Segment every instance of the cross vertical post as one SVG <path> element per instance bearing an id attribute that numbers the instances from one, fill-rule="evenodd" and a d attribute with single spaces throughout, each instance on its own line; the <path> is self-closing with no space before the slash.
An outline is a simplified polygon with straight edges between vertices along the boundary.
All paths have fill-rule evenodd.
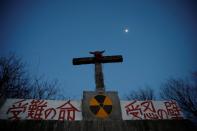
<path id="1" fill-rule="evenodd" d="M 98 61 L 101 60 L 103 56 L 102 57 L 102 53 L 104 53 L 104 51 L 100 52 L 96 51 L 98 52 L 90 52 L 90 54 L 93 54 L 95 58 L 96 59 L 97 59 L 95 63 L 95 79 L 96 87 L 96 91 L 100 92 L 104 92 L 105 90 L 104 79 L 102 70 L 102 66 L 101 62 Z"/>
<path id="2" fill-rule="evenodd" d="M 101 63 L 95 63 L 95 76 L 96 90 L 99 91 L 105 91 L 104 85 L 105 87 L 104 83 L 104 79 L 103 76 L 102 67 Z"/>

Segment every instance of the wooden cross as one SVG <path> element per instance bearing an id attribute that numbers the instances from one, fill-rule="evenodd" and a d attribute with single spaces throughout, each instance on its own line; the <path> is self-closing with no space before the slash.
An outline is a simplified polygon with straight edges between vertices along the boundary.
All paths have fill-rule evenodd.
<path id="1" fill-rule="evenodd" d="M 90 64 L 95 64 L 95 79 L 96 87 L 96 91 L 100 92 L 104 92 L 105 90 L 103 74 L 102 69 L 102 63 L 107 63 L 122 62 L 123 60 L 122 56 L 121 55 L 107 56 L 103 56 L 104 51 L 93 51 L 95 52 L 91 52 L 89 53 L 94 55 L 94 57 L 90 57 L 78 58 L 73 58 L 73 65 Z"/>

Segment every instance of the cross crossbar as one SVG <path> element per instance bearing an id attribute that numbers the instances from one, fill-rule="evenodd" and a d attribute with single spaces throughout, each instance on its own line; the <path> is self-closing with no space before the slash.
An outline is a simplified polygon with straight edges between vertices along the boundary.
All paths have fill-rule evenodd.
<path id="1" fill-rule="evenodd" d="M 97 59 L 94 57 L 90 57 L 78 58 L 74 58 L 73 61 L 73 65 L 89 64 L 102 63 L 112 63 L 119 62 L 123 62 L 123 59 L 121 55 L 116 55 L 112 56 L 102 56 L 102 58 L 98 59 Z"/>

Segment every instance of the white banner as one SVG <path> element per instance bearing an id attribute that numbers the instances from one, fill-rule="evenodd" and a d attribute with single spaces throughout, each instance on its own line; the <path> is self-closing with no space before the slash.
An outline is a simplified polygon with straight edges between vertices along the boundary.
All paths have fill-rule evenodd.
<path id="1" fill-rule="evenodd" d="M 134 100 L 130 101 L 122 101 L 120 102 L 121 106 L 122 114 L 122 119 L 125 120 L 140 120 L 144 119 L 149 120 L 168 119 L 182 119 L 183 117 L 183 115 L 178 105 L 175 101 L 153 101 L 149 100 L 145 101 L 139 101 Z"/>
<path id="2" fill-rule="evenodd" d="M 26 120 L 24 119 L 31 120 L 58 120 L 62 121 L 66 120 L 69 121 L 82 120 L 82 110 L 81 106 L 82 102 L 80 101 L 74 101 L 70 100 L 64 101 L 49 100 L 21 99 L 7 99 L 3 105 L 0 110 L 0 119 L 19 120 Z M 178 105 L 175 101 L 153 101 L 149 100 L 145 101 L 139 101 L 133 100 L 131 101 L 120 101 L 122 115 L 122 119 L 125 120 L 144 120 L 142 119 L 148 120 L 169 119 L 182 119 L 183 115 Z"/>
<path id="3" fill-rule="evenodd" d="M 0 119 L 19 120 L 29 119 L 36 120 L 66 120 L 71 121 L 78 120 L 82 120 L 81 103 L 81 101 L 69 101 L 71 100 L 65 101 L 45 100 L 40 100 L 30 99 L 24 100 L 26 99 L 7 99 L 4 104 L 0 110 Z"/>

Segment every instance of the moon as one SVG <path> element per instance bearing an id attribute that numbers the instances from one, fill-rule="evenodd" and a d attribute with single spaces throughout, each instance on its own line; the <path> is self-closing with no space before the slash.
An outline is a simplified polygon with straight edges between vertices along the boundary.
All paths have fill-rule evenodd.
<path id="1" fill-rule="evenodd" d="M 126 27 L 124 30 L 125 33 L 128 33 L 129 31 L 128 27 L 127 29 Z"/>

